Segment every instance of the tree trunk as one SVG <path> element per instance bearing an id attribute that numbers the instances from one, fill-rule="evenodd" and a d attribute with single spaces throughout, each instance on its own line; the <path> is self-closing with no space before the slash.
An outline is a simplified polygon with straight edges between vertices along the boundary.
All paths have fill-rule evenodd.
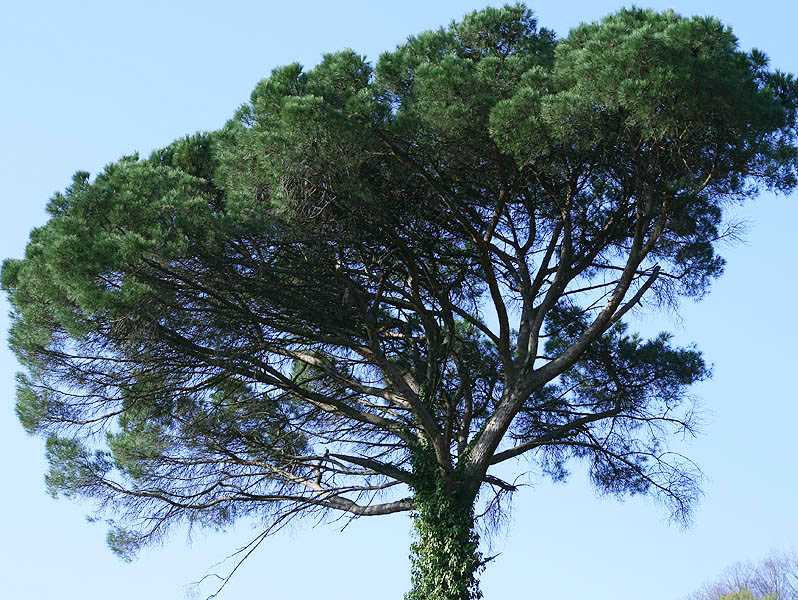
<path id="1" fill-rule="evenodd" d="M 411 566 L 412 588 L 404 600 L 476 600 L 482 597 L 478 583 L 478 575 L 483 567 L 482 555 L 478 550 L 478 536 L 474 530 L 474 496 L 457 477 L 444 477 L 436 465 L 426 464 L 433 468 L 424 469 L 416 459 L 414 467 L 417 481 L 414 500 L 418 511 L 413 515 L 416 540 L 411 546 Z"/>

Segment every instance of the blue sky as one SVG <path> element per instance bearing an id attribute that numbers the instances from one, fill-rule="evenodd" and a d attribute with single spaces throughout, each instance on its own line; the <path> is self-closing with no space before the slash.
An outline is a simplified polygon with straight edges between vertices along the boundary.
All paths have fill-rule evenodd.
<path id="1" fill-rule="evenodd" d="M 714 377 L 695 388 L 706 414 L 703 435 L 681 447 L 706 473 L 705 497 L 688 529 L 670 524 L 663 508 L 642 497 L 623 502 L 596 496 L 577 467 L 566 485 L 533 480 L 516 498 L 508 526 L 494 534 L 490 554 L 501 553 L 483 576 L 485 599 L 527 597 L 670 600 L 684 596 L 732 562 L 798 546 L 798 477 L 795 426 L 798 421 L 798 397 L 794 384 L 798 330 L 793 304 L 798 290 L 793 232 L 798 221 L 798 199 L 764 195 L 738 212 L 750 225 L 744 243 L 726 249 L 727 271 L 703 302 L 682 305 L 678 315 L 643 315 L 644 329 L 673 328 L 680 343 L 696 343 L 714 365 Z M 7 3 L 3 8 L 0 37 L 0 257 L 20 256 L 30 229 L 45 222 L 44 205 L 53 192 L 66 186 L 75 170 L 98 171 L 105 164 L 136 150 L 144 154 L 190 132 L 220 127 L 274 66 L 296 61 L 312 67 L 323 53 L 349 47 L 373 59 L 411 34 L 446 23 L 486 3 L 448 0 L 389 3 L 342 0 L 338 2 L 76 2 Z M 210 567 L 258 533 L 257 524 L 245 523 L 227 532 L 177 532 L 162 547 L 147 548 L 137 562 L 123 564 L 105 547 L 103 525 L 85 523 L 90 507 L 47 497 L 42 440 L 26 437 L 13 412 L 15 360 L 4 346 L 0 351 L 0 455 L 3 486 L 0 495 L 0 587 L 3 597 L 66 600 L 182 598 Z M 346 599 L 401 598 L 408 586 L 409 518 L 401 515 L 386 517 L 328 524 L 302 523 L 267 540 L 244 565 L 221 597 L 226 600 L 316 598 Z M 743 48 L 758 47 L 782 70 L 798 72 L 794 24 L 798 21 L 798 3 L 783 1 L 736 2 L 671 0 L 639 3 L 656 9 L 673 8 L 684 14 L 714 14 L 733 27 Z M 621 2 L 563 0 L 533 6 L 541 24 L 564 36 L 570 27 L 619 9 Z M 0 325 L 6 332 L 8 304 L 2 298 Z"/>

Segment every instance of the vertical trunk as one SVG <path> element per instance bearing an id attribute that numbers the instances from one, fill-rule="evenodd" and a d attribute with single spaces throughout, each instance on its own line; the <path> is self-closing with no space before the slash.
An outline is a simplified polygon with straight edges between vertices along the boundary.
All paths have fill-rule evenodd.
<path id="1" fill-rule="evenodd" d="M 411 545 L 412 573 L 412 589 L 406 596 L 406 600 L 476 600 L 482 597 L 477 577 L 482 567 L 481 554 L 478 550 L 478 536 L 474 531 L 473 504 L 460 505 L 453 499 L 439 499 L 420 509 L 413 522 L 418 539 Z"/>
<path id="2" fill-rule="evenodd" d="M 483 566 L 481 554 L 478 550 L 478 536 L 474 530 L 474 497 L 467 486 L 459 482 L 456 474 L 450 477 L 443 477 L 436 463 L 432 464 L 428 454 L 425 460 L 415 460 L 415 502 L 418 510 L 414 516 L 416 540 L 411 546 L 411 566 L 412 588 L 404 600 L 476 600 L 482 597 L 477 577 Z"/>

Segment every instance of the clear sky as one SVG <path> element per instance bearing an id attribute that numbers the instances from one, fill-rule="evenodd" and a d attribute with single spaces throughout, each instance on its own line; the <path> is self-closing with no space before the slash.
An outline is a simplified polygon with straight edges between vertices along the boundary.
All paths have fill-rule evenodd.
<path id="1" fill-rule="evenodd" d="M 702 436 L 681 448 L 706 472 L 705 495 L 688 529 L 669 524 L 665 510 L 647 499 L 616 500 L 596 497 L 578 467 L 566 485 L 536 481 L 517 495 L 508 526 L 494 535 L 490 554 L 501 553 L 484 574 L 482 587 L 487 600 L 512 598 L 679 599 L 734 561 L 764 556 L 769 550 L 798 547 L 798 474 L 795 430 L 798 418 L 795 300 L 798 290 L 794 231 L 798 222 L 798 199 L 764 195 L 738 213 L 751 224 L 744 243 L 727 249 L 728 269 L 705 300 L 681 307 L 677 322 L 672 315 L 646 315 L 644 327 L 674 329 L 679 343 L 696 343 L 714 365 L 714 377 L 695 389 L 707 414 Z M 45 222 L 44 205 L 53 192 L 66 186 L 75 170 L 97 171 L 123 154 L 139 151 L 144 155 L 187 133 L 220 127 L 273 67 L 295 61 L 312 67 L 323 53 L 349 47 L 374 59 L 409 35 L 447 23 L 486 3 L 454 0 L 256 2 L 45 2 L 8 0 L 0 18 L 0 257 L 20 256 L 30 229 Z M 183 598 L 199 577 L 258 532 L 257 524 L 245 523 L 228 532 L 178 532 L 161 547 L 147 548 L 133 564 L 121 563 L 104 545 L 104 524 L 88 524 L 84 518 L 91 507 L 46 496 L 42 440 L 26 437 L 13 412 L 15 360 L 3 344 L 0 365 L 0 596 L 11 599 L 115 600 Z M 226 600 L 330 598 L 335 600 L 400 599 L 409 586 L 409 518 L 400 515 L 347 522 L 302 524 L 266 540 L 240 570 L 221 597 Z M 759 47 L 784 71 L 798 72 L 795 24 L 798 20 L 798 3 L 791 1 L 658 0 L 639 4 L 689 14 L 713 14 L 734 28 L 743 48 Z M 580 22 L 598 19 L 623 5 L 605 0 L 558 0 L 532 5 L 541 24 L 563 35 Z M 3 296 L 0 323 L 5 338 L 8 306 Z"/>

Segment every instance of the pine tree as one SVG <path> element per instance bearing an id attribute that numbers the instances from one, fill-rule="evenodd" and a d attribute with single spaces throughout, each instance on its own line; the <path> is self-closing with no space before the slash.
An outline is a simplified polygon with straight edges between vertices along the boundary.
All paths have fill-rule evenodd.
<path id="1" fill-rule="evenodd" d="M 623 317 L 639 303 L 661 306 L 704 294 L 725 265 L 715 248 L 725 232 L 724 207 L 755 197 L 762 187 L 788 192 L 796 185 L 796 87 L 791 76 L 770 70 L 762 52 L 741 52 L 732 32 L 716 20 L 633 9 L 578 27 L 560 41 L 520 5 L 474 12 L 447 28 L 421 33 L 371 65 L 352 50 L 329 54 L 311 71 L 294 64 L 274 70 L 223 129 L 182 139 L 144 159 L 126 156 L 93 178 L 83 171 L 48 204 L 49 223 L 32 232 L 24 259 L 3 262 L 2 285 L 14 307 L 10 342 L 25 370 L 19 375 L 17 412 L 26 430 L 46 436 L 51 492 L 93 498 L 113 516 L 110 545 L 125 557 L 181 521 L 220 527 L 248 514 L 263 520 L 267 532 L 294 517 L 330 510 L 365 517 L 409 510 L 417 533 L 413 553 L 411 600 L 463 600 L 480 597 L 477 577 L 484 566 L 474 518 L 517 490 L 490 470 L 522 456 L 555 479 L 565 478 L 569 460 L 584 461 L 597 488 L 616 495 L 654 493 L 679 517 L 686 517 L 697 490 L 694 466 L 666 448 L 671 434 L 694 428 L 689 386 L 710 374 L 698 350 L 673 346 L 666 332 L 647 340 L 630 330 Z"/>

